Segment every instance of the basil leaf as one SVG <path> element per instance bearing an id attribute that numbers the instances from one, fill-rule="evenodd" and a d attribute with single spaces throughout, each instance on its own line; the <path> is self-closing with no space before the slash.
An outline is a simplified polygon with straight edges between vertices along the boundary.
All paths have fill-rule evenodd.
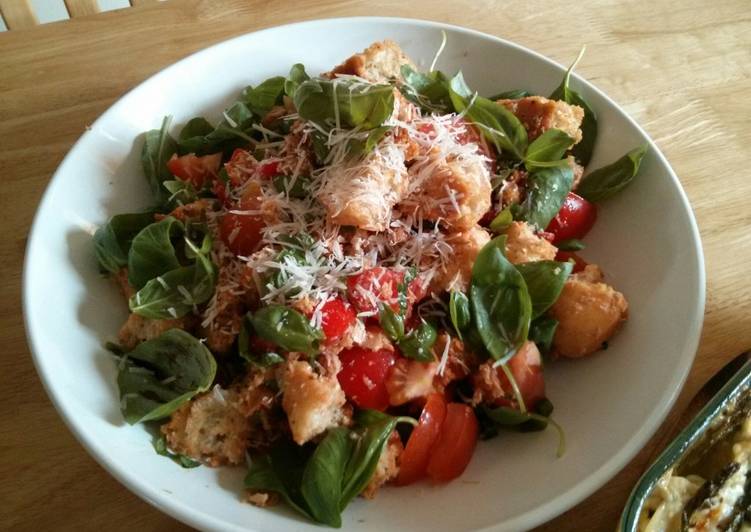
<path id="1" fill-rule="evenodd" d="M 452 110 L 453 106 L 448 89 L 448 78 L 440 71 L 433 71 L 425 73 L 417 72 L 408 65 L 402 65 L 401 70 L 403 82 L 399 89 L 406 98 L 426 111 L 441 114 L 446 114 Z"/>
<path id="2" fill-rule="evenodd" d="M 310 79 L 310 77 L 305 70 L 304 65 L 297 63 L 292 66 L 288 76 L 284 84 L 284 91 L 288 97 L 293 97 L 300 84 Z"/>
<path id="3" fill-rule="evenodd" d="M 582 139 L 573 149 L 573 154 L 577 160 L 582 166 L 586 166 L 591 159 L 597 137 L 598 129 L 597 118 L 594 111 L 588 103 L 580 94 L 569 87 L 571 73 L 582 56 L 584 52 L 583 47 L 580 54 L 567 70 L 561 83 L 553 92 L 549 98 L 555 100 L 562 100 L 569 104 L 581 107 L 584 111 L 584 117 L 581 125 L 582 135 Z"/>
<path id="4" fill-rule="evenodd" d="M 529 174 L 527 180 L 527 194 L 525 199 L 520 205 L 515 217 L 529 223 L 539 229 L 544 230 L 559 211 L 567 194 L 571 189 L 573 182 L 573 172 L 570 166 L 565 161 L 562 165 L 553 167 L 537 169 Z"/>
<path id="5" fill-rule="evenodd" d="M 301 118 L 312 121 L 324 128 L 338 127 L 372 129 L 380 126 L 392 115 L 394 104 L 394 95 L 391 85 L 363 83 L 355 80 L 338 78 L 333 80 L 315 79 L 308 80 L 299 85 L 294 96 L 294 103 Z"/>
<path id="6" fill-rule="evenodd" d="M 408 358 L 422 362 L 430 362 L 436 359 L 431 349 L 437 338 L 437 333 L 435 328 L 429 323 L 422 321 L 418 327 L 413 329 L 399 339 L 397 343 L 403 355 Z"/>
<path id="7" fill-rule="evenodd" d="M 488 99 L 478 96 L 468 96 L 466 85 L 460 72 L 449 83 L 449 93 L 456 112 L 462 113 L 481 130 L 486 139 L 494 144 L 498 150 L 508 152 L 517 160 L 523 160 L 528 142 L 526 130 L 517 117 L 503 106 L 495 103 Z"/>
<path id="8" fill-rule="evenodd" d="M 293 351 L 313 355 L 317 353 L 319 341 L 323 339 L 323 334 L 318 330 L 313 328 L 306 317 L 293 309 L 279 305 L 270 305 L 260 309 L 250 318 L 253 328 L 260 337 L 277 345 L 285 351 Z"/>
<path id="9" fill-rule="evenodd" d="M 198 199 L 198 194 L 193 185 L 190 181 L 184 181 L 177 179 L 179 180 L 168 180 L 163 183 L 164 188 L 168 191 L 170 195 L 166 200 L 163 208 L 170 211 L 179 206 L 194 202 Z"/>
<path id="10" fill-rule="evenodd" d="M 153 441 L 153 445 L 155 452 L 161 456 L 167 457 L 182 467 L 188 469 L 197 467 L 201 465 L 201 463 L 181 454 L 169 452 L 164 436 L 160 436 Z"/>
<path id="11" fill-rule="evenodd" d="M 510 226 L 513 221 L 513 216 L 511 212 L 510 208 L 506 207 L 500 212 L 496 216 L 491 222 L 488 228 L 495 233 L 501 233 L 505 231 Z"/>
<path id="12" fill-rule="evenodd" d="M 474 327 L 491 357 L 496 360 L 507 361 L 526 340 L 532 313 L 532 305 L 527 287 L 522 275 L 505 257 L 502 251 L 505 245 L 506 236 L 499 236 L 487 243 L 480 252 L 473 266 L 470 290 L 470 302 L 474 323 Z"/>
<path id="13" fill-rule="evenodd" d="M 252 112 L 259 116 L 265 116 L 273 106 L 281 103 L 286 79 L 282 76 L 276 76 L 266 80 L 254 88 L 248 86 L 242 93 L 243 100 L 247 103 Z"/>
<path id="14" fill-rule="evenodd" d="M 310 180 L 309 176 L 298 176 L 293 180 L 292 176 L 288 176 L 280 174 L 273 177 L 272 181 L 277 192 L 282 193 L 286 193 L 290 198 L 299 199 L 305 199 L 310 195 L 308 191 Z"/>
<path id="15" fill-rule="evenodd" d="M 128 254 L 133 238 L 145 227 L 154 222 L 153 211 L 143 213 L 134 213 L 115 215 L 104 225 L 98 228 L 93 237 L 96 257 L 101 271 L 106 272 L 116 273 L 122 268 L 128 266 Z"/>
<path id="16" fill-rule="evenodd" d="M 573 264 L 566 262 L 544 261 L 536 261 L 517 265 L 516 267 L 523 277 L 532 303 L 532 319 L 537 318 L 553 305 L 558 298 L 573 268 Z"/>
<path id="17" fill-rule="evenodd" d="M 648 148 L 646 143 L 630 151 L 613 163 L 590 173 L 583 178 L 576 190 L 577 194 L 590 201 L 595 202 L 610 198 L 630 184 L 639 171 L 642 160 Z"/>
<path id="18" fill-rule="evenodd" d="M 168 131 L 171 119 L 168 115 L 163 120 L 160 130 L 152 130 L 145 133 L 144 142 L 141 153 L 141 161 L 144 174 L 150 186 L 153 195 L 157 202 L 161 203 L 166 195 L 162 185 L 164 181 L 173 178 L 166 165 L 167 162 L 177 150 L 177 144 Z"/>
<path id="19" fill-rule="evenodd" d="M 460 339 L 462 339 L 462 331 L 466 330 L 469 326 L 471 322 L 471 316 L 469 304 L 469 300 L 464 293 L 457 291 L 452 291 L 450 295 L 449 304 L 449 311 L 452 324 Z"/>
<path id="20" fill-rule="evenodd" d="M 555 244 L 558 249 L 562 251 L 579 251 L 585 249 L 586 245 L 581 240 L 572 238 L 560 241 Z"/>
<path id="21" fill-rule="evenodd" d="M 349 154 L 356 155 L 363 155 L 371 152 L 375 147 L 392 128 L 389 126 L 380 126 L 369 131 L 364 139 L 353 138 L 348 141 L 347 149 Z"/>
<path id="22" fill-rule="evenodd" d="M 397 419 L 382 413 L 372 410 L 358 411 L 355 420 L 357 427 L 355 431 L 354 448 L 345 470 L 342 481 L 340 508 L 343 511 L 351 500 L 359 494 L 366 487 L 373 475 L 381 455 L 396 425 Z"/>
<path id="23" fill-rule="evenodd" d="M 171 239 L 184 232 L 184 228 L 181 222 L 169 216 L 160 221 L 152 223 L 144 228 L 133 238 L 128 257 L 128 281 L 134 288 L 142 288 L 149 280 L 181 266 Z"/>
<path id="24" fill-rule="evenodd" d="M 554 336 L 558 325 L 558 321 L 552 318 L 542 316 L 532 321 L 530 326 L 529 337 L 537 346 L 542 355 L 546 355 L 550 352 Z"/>
<path id="25" fill-rule="evenodd" d="M 251 350 L 250 339 L 253 329 L 250 317 L 247 313 L 243 320 L 243 324 L 238 337 L 238 355 L 255 367 L 266 368 L 285 361 L 278 353 L 272 352 L 255 353 Z"/>
<path id="26" fill-rule="evenodd" d="M 489 99 L 494 101 L 501 100 L 513 100 L 525 98 L 533 95 L 532 93 L 524 89 L 515 89 L 513 90 L 505 91 L 494 95 L 489 97 Z"/>
<path id="27" fill-rule="evenodd" d="M 392 341 L 398 341 L 405 335 L 405 330 L 404 321 L 402 315 L 394 312 L 389 305 L 382 304 L 379 314 L 379 319 L 381 327 L 383 330 Z"/>
<path id="28" fill-rule="evenodd" d="M 351 436 L 350 430 L 344 427 L 339 427 L 330 430 L 316 448 L 306 465 L 301 482 L 301 491 L 313 518 L 318 522 L 337 528 L 341 527 L 342 495 L 342 484 L 346 469 L 355 444 Z"/>
<path id="29" fill-rule="evenodd" d="M 129 424 L 145 421 L 161 419 L 168 416 L 198 393 L 206 391 L 212 384 L 216 371 L 216 363 L 211 353 L 201 342 L 185 331 L 178 329 L 171 329 L 154 339 L 143 342 L 124 356 L 121 362 L 117 380 L 120 394 L 122 412 L 125 419 Z"/>
<path id="30" fill-rule="evenodd" d="M 211 150 L 212 146 L 206 137 L 214 131 L 214 126 L 202 117 L 195 117 L 187 122 L 183 127 L 178 137 L 178 154 L 183 155 L 193 153 L 201 155 Z"/>
<path id="31" fill-rule="evenodd" d="M 546 131 L 532 142 L 528 147 L 525 157 L 525 165 L 529 171 L 539 167 L 548 166 L 544 163 L 554 163 L 560 161 L 563 157 L 566 151 L 570 148 L 574 141 L 569 135 L 558 129 L 553 128 Z"/>

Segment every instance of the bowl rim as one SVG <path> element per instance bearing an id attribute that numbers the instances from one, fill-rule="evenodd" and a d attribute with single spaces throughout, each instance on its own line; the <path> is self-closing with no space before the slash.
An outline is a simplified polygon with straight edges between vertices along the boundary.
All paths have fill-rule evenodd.
<path id="1" fill-rule="evenodd" d="M 601 487 L 626 465 L 640 451 L 664 420 L 674 404 L 693 364 L 702 330 L 706 293 L 706 273 L 701 238 L 693 211 L 680 181 L 665 157 L 646 131 L 614 101 L 601 90 L 575 73 L 571 74 L 576 84 L 584 86 L 606 102 L 645 138 L 659 165 L 665 168 L 678 193 L 681 205 L 687 212 L 694 249 L 697 278 L 697 304 L 692 320 L 692 327 L 682 357 L 691 359 L 674 376 L 668 387 L 669 393 L 663 396 L 639 429 L 610 459 L 579 483 L 540 506 L 501 523 L 495 523 L 482 530 L 491 530 L 502 527 L 519 528 L 531 528 L 554 518 L 578 504 Z M 22 280 L 22 304 L 26 337 L 37 373 L 49 398 L 72 434 L 95 461 L 133 493 L 161 511 L 186 524 L 201 529 L 214 529 L 253 530 L 245 527 L 236 527 L 210 514 L 203 513 L 141 481 L 138 475 L 112 460 L 108 453 L 65 408 L 60 391 L 55 388 L 52 376 L 45 372 L 43 359 L 34 337 L 29 316 L 32 305 L 29 288 L 31 281 L 28 265 L 33 244 L 38 238 L 41 213 L 50 196 L 53 182 L 69 163 L 88 130 L 71 147 L 51 177 L 37 207 L 31 227 L 25 253 Z M 323 23 L 349 24 L 365 22 L 448 30 L 509 47 L 535 58 L 565 72 L 565 67 L 540 53 L 506 39 L 462 26 L 418 18 L 375 16 L 351 16 L 313 19 L 272 26 L 228 38 L 184 57 L 155 73 L 122 95 L 93 122 L 90 129 L 94 129 L 108 113 L 121 106 L 130 95 L 161 78 L 166 77 L 183 62 L 214 53 L 216 49 L 244 39 L 250 35 L 292 28 L 301 29 Z"/>

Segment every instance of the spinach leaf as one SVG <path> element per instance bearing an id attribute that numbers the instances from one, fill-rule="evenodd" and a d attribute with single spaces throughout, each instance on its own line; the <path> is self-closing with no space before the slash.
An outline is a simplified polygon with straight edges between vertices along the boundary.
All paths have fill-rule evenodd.
<path id="1" fill-rule="evenodd" d="M 505 231 L 510 226 L 513 221 L 513 216 L 509 207 L 505 207 L 501 212 L 499 212 L 491 222 L 489 228 L 492 232 L 497 233 L 501 233 Z"/>
<path id="2" fill-rule="evenodd" d="M 400 87 L 402 94 L 410 101 L 428 112 L 443 114 L 450 112 L 454 107 L 450 97 L 448 87 L 448 78 L 441 72 L 437 70 L 425 73 L 415 71 L 408 65 L 402 65 L 401 72 L 403 83 Z"/>
<path id="3" fill-rule="evenodd" d="M 294 95 L 294 103 L 301 118 L 311 121 L 326 129 L 333 127 L 372 129 L 379 127 L 392 115 L 394 104 L 394 97 L 391 85 L 366 83 L 350 79 L 339 78 L 334 80 L 310 79 L 300 84 Z"/>
<path id="4" fill-rule="evenodd" d="M 251 347 L 250 342 L 250 338 L 253 332 L 252 323 L 250 319 L 250 315 L 246 314 L 243 320 L 243 324 L 238 337 L 238 354 L 246 361 L 255 367 L 266 368 L 275 365 L 285 360 L 277 353 L 269 351 L 265 351 L 260 353 L 254 351 Z"/>
<path id="5" fill-rule="evenodd" d="M 134 288 L 142 288 L 149 280 L 181 266 L 171 239 L 183 233 L 184 229 L 183 224 L 173 217 L 168 216 L 143 228 L 133 239 L 128 256 L 128 281 Z"/>
<path id="6" fill-rule="evenodd" d="M 216 371 L 216 363 L 211 353 L 201 342 L 185 331 L 178 329 L 171 329 L 154 339 L 143 342 L 121 359 L 117 382 L 119 389 L 123 416 L 129 424 L 160 419 L 168 416 L 198 393 L 206 391 L 212 384 Z"/>
<path id="7" fill-rule="evenodd" d="M 553 128 L 546 131 L 532 142 L 528 147 L 525 156 L 525 165 L 527 169 L 531 171 L 536 168 L 560 165 L 565 152 L 570 148 L 574 141 L 569 135 L 558 129 Z"/>
<path id="8" fill-rule="evenodd" d="M 630 151 L 615 162 L 591 172 L 582 179 L 577 188 L 577 194 L 592 202 L 596 202 L 610 198 L 630 184 L 639 171 L 642 160 L 648 148 L 646 143 Z"/>
<path id="9" fill-rule="evenodd" d="M 248 105 L 252 112 L 261 117 L 265 116 L 273 106 L 281 103 L 286 79 L 282 76 L 276 76 L 266 80 L 254 88 L 248 87 L 243 91 L 242 96 L 244 100 Z"/>
<path id="10" fill-rule="evenodd" d="M 177 152 L 177 144 L 168 131 L 171 119 L 168 115 L 163 120 L 161 128 L 157 130 L 152 130 L 145 133 L 144 142 L 141 153 L 141 161 L 144 174 L 150 186 L 153 196 L 161 204 L 166 194 L 162 186 L 163 181 L 173 178 L 166 165 L 167 161 Z"/>
<path id="11" fill-rule="evenodd" d="M 304 65 L 296 62 L 291 68 L 288 76 L 284 84 L 284 91 L 287 96 L 293 97 L 300 84 L 310 79 L 310 77 L 305 70 Z"/>
<path id="12" fill-rule="evenodd" d="M 449 304 L 449 311 L 452 324 L 457 333 L 459 338 L 463 340 L 462 336 L 462 332 L 468 328 L 471 322 L 471 317 L 469 300 L 464 293 L 457 291 L 452 291 L 450 295 Z"/>
<path id="13" fill-rule="evenodd" d="M 405 336 L 405 328 L 403 316 L 399 313 L 394 312 L 390 306 L 382 303 L 379 313 L 379 320 L 381 327 L 386 334 L 392 341 L 396 342 Z"/>
<path id="14" fill-rule="evenodd" d="M 520 204 L 515 217 L 529 223 L 539 229 L 544 230 L 559 211 L 567 194 L 571 189 L 573 182 L 573 171 L 565 162 L 559 166 L 538 169 L 530 173 L 527 180 L 527 194 L 525 200 Z"/>
<path id="15" fill-rule="evenodd" d="M 422 362 L 431 362 L 436 358 L 431 350 L 437 338 L 437 333 L 435 328 L 427 322 L 422 321 L 419 326 L 411 330 L 397 341 L 400 350 L 405 357 Z"/>
<path id="16" fill-rule="evenodd" d="M 101 272 L 117 273 L 120 269 L 128 265 L 128 254 L 133 238 L 145 227 L 151 224 L 154 220 L 153 211 L 143 213 L 132 213 L 115 215 L 104 225 L 98 228 L 93 237 L 95 252 Z"/>
<path id="17" fill-rule="evenodd" d="M 173 453 L 168 449 L 164 436 L 160 436 L 154 440 L 153 443 L 154 450 L 158 455 L 170 458 L 174 462 L 186 469 L 198 467 L 201 463 L 179 453 Z"/>
<path id="18" fill-rule="evenodd" d="M 344 427 L 338 427 L 330 430 L 316 448 L 305 468 L 301 483 L 301 492 L 315 521 L 337 528 L 341 527 L 342 495 L 342 485 L 346 469 L 355 444 L 351 436 L 350 430 Z"/>
<path id="19" fill-rule="evenodd" d="M 558 249 L 562 251 L 579 251 L 586 248 L 585 243 L 580 240 L 572 238 L 560 241 L 555 244 Z"/>
<path id="20" fill-rule="evenodd" d="M 470 300 L 474 327 L 491 357 L 504 362 L 511 357 L 526 339 L 532 314 L 532 304 L 526 284 L 522 275 L 505 257 L 502 251 L 505 247 L 506 236 L 499 236 L 490 241 L 480 252 L 473 266 L 470 290 Z"/>
<path id="21" fill-rule="evenodd" d="M 547 355 L 551 349 L 554 336 L 558 325 L 558 321 L 552 318 L 542 316 L 532 321 L 530 326 L 529 339 L 535 343 L 542 354 Z"/>
<path id="22" fill-rule="evenodd" d="M 321 331 L 313 328 L 306 317 L 295 310 L 281 305 L 270 305 L 260 309 L 250 318 L 253 328 L 261 338 L 277 345 L 285 351 L 301 352 L 311 356 L 317 354 L 319 341 L 323 339 L 323 335 Z"/>
<path id="23" fill-rule="evenodd" d="M 591 159 L 597 137 L 598 127 L 596 115 L 594 111 L 588 103 L 580 94 L 569 87 L 570 77 L 573 70 L 583 55 L 584 49 L 583 47 L 577 58 L 567 70 L 561 83 L 553 92 L 550 96 L 550 99 L 557 100 L 562 100 L 569 104 L 581 107 L 584 111 L 584 117 L 581 125 L 582 135 L 582 140 L 573 148 L 573 154 L 577 160 L 582 166 L 586 166 Z"/>
<path id="24" fill-rule="evenodd" d="M 528 97 L 533 95 L 532 93 L 524 89 L 515 89 L 513 90 L 505 91 L 494 95 L 489 97 L 489 99 L 494 101 L 507 99 L 514 100 L 523 98 Z"/>
<path id="25" fill-rule="evenodd" d="M 456 111 L 463 114 L 481 130 L 486 139 L 494 144 L 499 151 L 505 151 L 518 160 L 523 160 L 528 144 L 527 132 L 517 117 L 503 106 L 483 97 L 468 94 L 468 89 L 460 72 L 449 82 L 449 91 L 450 97 Z"/>
<path id="26" fill-rule="evenodd" d="M 518 270 L 524 278 L 532 303 L 532 319 L 539 317 L 557 300 L 573 268 L 573 264 L 567 262 L 545 261 L 536 261 L 517 265 Z"/>

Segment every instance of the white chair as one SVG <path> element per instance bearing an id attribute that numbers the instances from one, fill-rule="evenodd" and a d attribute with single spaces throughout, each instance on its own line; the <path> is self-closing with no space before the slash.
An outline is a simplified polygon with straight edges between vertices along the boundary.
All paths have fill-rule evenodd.
<path id="1" fill-rule="evenodd" d="M 0 13 L 8 30 L 14 30 L 28 28 L 38 25 L 39 21 L 35 13 L 31 0 L 0 0 Z M 70 18 L 72 18 L 99 13 L 101 10 L 97 0 L 58 0 L 62 3 L 63 2 Z M 148 3 L 157 0 L 128 0 L 131 6 L 135 5 Z"/>

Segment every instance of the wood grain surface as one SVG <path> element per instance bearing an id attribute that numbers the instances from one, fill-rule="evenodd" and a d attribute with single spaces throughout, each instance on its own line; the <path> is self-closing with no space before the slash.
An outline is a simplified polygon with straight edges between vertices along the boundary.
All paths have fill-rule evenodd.
<path id="1" fill-rule="evenodd" d="M 155 72 L 197 50 L 238 34 L 297 20 L 352 15 L 383 15 L 425 18 L 466 26 L 515 41 L 566 64 L 585 43 L 589 50 L 576 70 L 616 100 L 644 127 L 668 157 L 687 192 L 701 229 L 708 276 L 706 316 L 699 352 L 681 396 L 665 424 L 635 460 L 585 502 L 540 529 L 552 531 L 613 530 L 626 497 L 642 471 L 664 444 L 693 395 L 724 363 L 751 346 L 751 285 L 747 274 L 751 260 L 751 177 L 748 170 L 751 139 L 751 12 L 747 1 L 707 2 L 703 0 L 672 2 L 651 0 L 570 2 L 408 1 L 348 1 L 314 0 L 291 3 L 256 0 L 170 0 L 0 34 L 0 207 L 4 228 L 0 256 L 0 333 L 3 343 L 0 370 L 0 529 L 37 530 L 179 530 L 182 526 L 130 493 L 97 465 L 71 436 L 44 393 L 27 349 L 21 309 L 21 273 L 27 234 L 35 209 L 53 171 L 86 127 L 124 93 Z"/>

